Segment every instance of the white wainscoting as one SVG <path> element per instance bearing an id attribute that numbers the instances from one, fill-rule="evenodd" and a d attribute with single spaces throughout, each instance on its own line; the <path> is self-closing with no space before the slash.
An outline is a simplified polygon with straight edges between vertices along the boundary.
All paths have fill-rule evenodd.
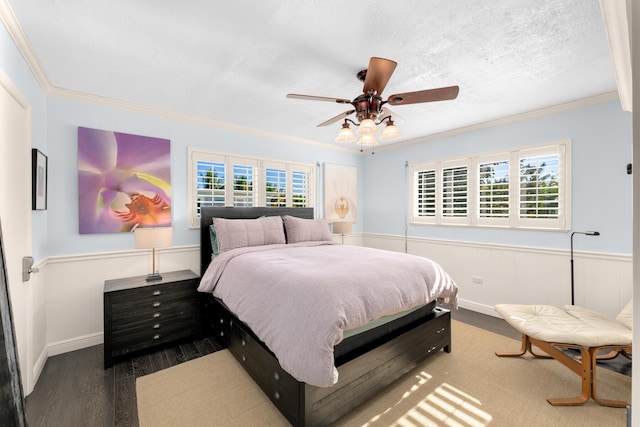
<path id="1" fill-rule="evenodd" d="M 45 272 L 47 285 L 46 290 L 46 332 L 48 351 L 48 356 L 59 354 L 103 343 L 103 292 L 105 280 L 144 275 L 150 272 L 150 252 L 138 250 L 47 258 Z M 176 247 L 161 250 L 159 254 L 159 272 L 189 269 L 199 274 L 199 246 Z"/>
<path id="2" fill-rule="evenodd" d="M 515 246 L 493 245 L 430 239 L 407 238 L 406 243 L 407 253 L 426 257 L 438 262 L 459 285 L 459 307 L 498 317 L 492 306 L 499 303 L 544 304 L 559 306 L 571 303 L 570 251 Z M 613 317 L 617 315 L 632 297 L 632 255 L 621 255 L 574 251 L 574 271 L 575 303 Z M 401 252 L 405 252 L 405 238 L 400 236 L 365 234 L 362 242 L 366 246 Z"/>

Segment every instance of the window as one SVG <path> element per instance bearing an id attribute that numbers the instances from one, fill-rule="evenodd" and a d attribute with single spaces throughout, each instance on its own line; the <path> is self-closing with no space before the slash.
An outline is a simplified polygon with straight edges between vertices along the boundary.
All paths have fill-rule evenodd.
<path id="1" fill-rule="evenodd" d="M 410 174 L 411 179 L 410 222 L 416 224 L 450 224 L 522 228 L 569 229 L 570 195 L 570 140 L 553 144 L 522 148 L 508 152 L 480 155 L 469 158 L 411 165 Z"/>
<path id="2" fill-rule="evenodd" d="M 246 157 L 238 157 L 201 150 L 189 149 L 189 210 L 190 226 L 195 227 L 199 226 L 200 211 L 203 206 L 238 206 L 249 207 L 256 206 L 279 207 L 312 207 L 315 199 L 315 166 L 310 164 L 289 163 Z"/>

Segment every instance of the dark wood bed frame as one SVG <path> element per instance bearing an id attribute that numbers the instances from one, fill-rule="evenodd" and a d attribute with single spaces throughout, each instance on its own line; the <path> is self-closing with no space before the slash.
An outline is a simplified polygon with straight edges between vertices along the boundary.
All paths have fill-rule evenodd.
<path id="1" fill-rule="evenodd" d="M 281 368 L 275 356 L 248 327 L 235 316 L 221 301 L 209 294 L 205 294 L 204 298 L 206 327 L 226 346 L 286 418 L 295 426 L 316 426 L 329 424 L 371 398 L 379 391 L 415 367 L 418 363 L 442 349 L 447 353 L 451 351 L 450 311 L 435 307 L 406 325 L 364 344 L 335 360 L 339 375 L 339 382 L 331 387 L 323 388 L 301 383 Z M 205 271 L 211 259 L 211 251 L 209 229 L 213 218 L 247 219 L 275 215 L 290 215 L 309 219 L 313 218 L 313 208 L 227 208 L 203 208 L 201 218 L 201 275 Z"/>

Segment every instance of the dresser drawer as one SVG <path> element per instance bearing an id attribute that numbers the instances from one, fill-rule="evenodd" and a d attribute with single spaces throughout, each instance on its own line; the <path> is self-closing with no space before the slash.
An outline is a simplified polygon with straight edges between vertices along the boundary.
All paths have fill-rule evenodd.
<path id="1" fill-rule="evenodd" d="M 184 310 L 188 311 L 198 305 L 198 300 L 195 295 L 185 295 L 181 297 L 158 299 L 146 299 L 133 302 L 114 304 L 111 309 L 111 315 L 114 323 L 133 322 L 140 318 L 149 317 L 157 317 L 172 314 L 178 314 L 184 312 Z"/>
<path id="2" fill-rule="evenodd" d="M 195 298 L 197 295 L 197 282 L 191 281 L 184 281 L 186 282 L 168 284 L 160 287 L 156 286 L 149 286 L 128 290 L 114 291 L 109 296 L 114 306 L 118 306 L 122 304 L 129 305 L 151 300 L 165 302 L 192 296 Z"/>
<path id="3" fill-rule="evenodd" d="M 143 327 L 150 327 L 156 324 L 166 325 L 178 321 L 184 321 L 194 323 L 199 319 L 194 314 L 198 307 L 197 303 L 183 302 L 179 302 L 169 306 L 165 306 L 151 311 L 143 310 L 139 311 L 137 316 L 129 316 L 118 318 L 113 318 L 111 326 L 111 331 L 114 336 L 124 333 L 128 331 Z"/>
<path id="4" fill-rule="evenodd" d="M 165 337 L 178 335 L 183 336 L 189 336 L 192 331 L 197 327 L 194 322 L 187 319 L 182 319 L 177 321 L 165 323 L 156 323 L 142 326 L 113 335 L 112 342 L 116 347 L 121 346 L 129 346 L 138 342 L 153 345 L 161 338 Z"/>
<path id="5" fill-rule="evenodd" d="M 154 333 L 140 334 L 123 341 L 119 341 L 112 352 L 112 357 L 116 357 L 143 350 L 150 349 L 154 347 L 169 343 L 192 336 L 198 333 L 198 329 L 194 328 L 190 329 L 184 326 L 177 329 L 174 328 L 163 333 Z"/>

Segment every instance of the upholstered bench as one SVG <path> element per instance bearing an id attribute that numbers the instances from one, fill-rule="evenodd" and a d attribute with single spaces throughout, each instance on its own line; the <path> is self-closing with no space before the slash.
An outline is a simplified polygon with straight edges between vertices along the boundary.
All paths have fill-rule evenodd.
<path id="1" fill-rule="evenodd" d="M 598 398 L 596 391 L 596 362 L 599 358 L 598 353 L 604 350 L 616 355 L 621 352 L 630 358 L 632 347 L 632 302 L 631 301 L 614 320 L 601 314 L 581 307 L 567 305 L 563 309 L 548 305 L 534 305 L 500 304 L 495 306 L 495 310 L 513 327 L 522 334 L 522 346 L 519 353 L 495 353 L 502 357 L 512 357 L 521 356 L 528 352 L 538 358 L 554 358 L 582 377 L 582 392 L 580 396 L 572 398 L 555 398 L 546 400 L 553 405 L 580 405 L 592 398 L 600 405 L 618 407 L 626 407 L 629 403 Z M 578 358 L 574 358 L 562 351 L 567 349 L 579 350 L 582 355 Z M 532 350 L 533 344 L 548 355 L 535 354 Z"/>

